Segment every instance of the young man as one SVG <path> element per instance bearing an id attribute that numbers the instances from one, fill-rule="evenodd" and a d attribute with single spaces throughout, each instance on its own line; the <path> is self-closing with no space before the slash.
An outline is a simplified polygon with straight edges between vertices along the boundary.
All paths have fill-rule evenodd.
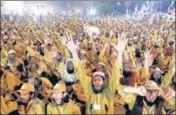
<path id="1" fill-rule="evenodd" d="M 41 100 L 37 99 L 34 94 L 35 90 L 34 85 L 33 85 L 29 83 L 24 83 L 21 87 L 19 91 L 20 95 L 20 100 L 18 101 L 19 111 L 20 114 L 44 114 L 44 106 Z"/>
<path id="2" fill-rule="evenodd" d="M 67 100 L 65 99 L 66 95 L 65 96 L 66 92 L 65 94 L 66 90 L 66 87 L 64 82 L 60 81 L 60 82 L 56 84 L 51 92 L 52 97 L 52 101 L 47 105 L 47 114 L 80 114 L 80 110 L 78 106 L 74 104 L 74 102 L 70 100 Z"/>
<path id="3" fill-rule="evenodd" d="M 136 88 L 134 87 L 126 87 L 123 89 L 125 93 L 129 93 L 131 94 L 127 94 L 124 98 L 124 102 L 125 100 L 126 104 L 125 106 L 127 110 L 126 114 L 165 114 L 170 111 L 171 113 L 171 110 L 174 114 L 174 105 L 172 108 L 168 108 L 168 105 L 165 103 L 170 101 L 174 101 L 175 93 L 176 92 L 171 89 L 168 89 L 166 92 L 166 88 L 162 88 L 158 87 L 157 83 L 153 81 L 149 80 L 145 85 L 146 86 L 141 86 Z"/>

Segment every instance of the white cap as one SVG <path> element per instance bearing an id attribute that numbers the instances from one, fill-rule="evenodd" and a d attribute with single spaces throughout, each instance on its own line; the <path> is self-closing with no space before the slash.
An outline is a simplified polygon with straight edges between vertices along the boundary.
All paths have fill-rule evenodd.
<path id="1" fill-rule="evenodd" d="M 105 74 L 103 72 L 99 71 L 93 73 L 93 77 L 96 76 L 100 76 L 104 78 L 105 78 Z"/>
<path id="2" fill-rule="evenodd" d="M 105 64 L 102 62 L 98 62 L 97 66 L 98 65 L 101 65 L 105 67 Z"/>
<path id="3" fill-rule="evenodd" d="M 82 50 L 79 52 L 82 54 L 86 54 L 86 51 Z"/>
<path id="4" fill-rule="evenodd" d="M 16 51 L 14 50 L 9 50 L 8 54 L 16 54 Z"/>

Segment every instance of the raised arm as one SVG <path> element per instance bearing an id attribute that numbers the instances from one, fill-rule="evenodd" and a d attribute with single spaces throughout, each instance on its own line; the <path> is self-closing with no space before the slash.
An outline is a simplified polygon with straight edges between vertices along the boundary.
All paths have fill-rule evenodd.
<path id="1" fill-rule="evenodd" d="M 115 47 L 115 45 L 113 45 L 117 52 L 118 52 L 117 55 L 117 59 L 114 65 L 112 65 L 112 69 L 110 70 L 111 74 L 110 83 L 112 87 L 114 87 L 118 85 L 120 85 L 119 81 L 121 73 L 120 71 L 122 68 L 122 60 L 123 62 L 122 57 L 122 55 L 125 49 L 127 41 L 126 37 L 125 39 L 126 35 L 123 33 L 122 32 L 122 36 L 119 38 L 118 43 Z"/>
<path id="2" fill-rule="evenodd" d="M 65 44 L 71 53 L 72 53 L 73 59 L 75 59 L 76 63 L 76 71 L 77 77 L 78 77 L 80 81 L 82 86 L 83 86 L 84 89 L 86 89 L 88 85 L 87 86 L 88 82 L 88 77 L 82 64 L 81 63 L 79 58 L 78 57 L 78 42 L 77 40 L 75 44 L 71 35 L 67 35 L 67 40 L 66 44 Z"/>
<path id="3" fill-rule="evenodd" d="M 170 67 L 170 69 L 165 76 L 164 75 L 161 82 L 161 86 L 164 87 L 168 87 L 170 84 L 175 73 L 175 63 L 172 67 L 171 69 Z"/>

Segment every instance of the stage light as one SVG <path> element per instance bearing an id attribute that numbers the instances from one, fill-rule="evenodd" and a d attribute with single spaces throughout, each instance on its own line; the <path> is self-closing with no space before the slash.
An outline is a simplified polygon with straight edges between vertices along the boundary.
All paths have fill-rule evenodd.
<path id="1" fill-rule="evenodd" d="M 117 5 L 120 6 L 122 4 L 119 2 L 117 2 Z"/>
<path id="2" fill-rule="evenodd" d="M 89 12 L 90 15 L 95 15 L 96 13 L 96 9 L 91 8 Z"/>
<path id="3" fill-rule="evenodd" d="M 23 14 L 24 6 L 24 5 L 23 1 L 4 1 L 3 5 L 4 3 L 4 6 L 3 6 L 6 12 L 8 12 L 9 15 L 11 13 L 21 15 Z"/>

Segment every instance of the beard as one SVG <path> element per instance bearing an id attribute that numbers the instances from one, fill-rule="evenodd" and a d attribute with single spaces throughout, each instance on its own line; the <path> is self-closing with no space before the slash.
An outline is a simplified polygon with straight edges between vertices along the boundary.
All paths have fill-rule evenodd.
<path id="1" fill-rule="evenodd" d="M 39 66 L 38 64 L 30 64 L 29 66 L 29 70 L 33 72 L 38 70 Z"/>
<path id="2" fill-rule="evenodd" d="M 58 62 L 61 62 L 62 61 L 62 57 L 58 58 L 57 57 Z"/>
<path id="3" fill-rule="evenodd" d="M 123 70 L 123 74 L 125 78 L 126 78 L 132 75 L 133 74 L 129 71 L 130 72 L 124 71 Z"/>
<path id="4" fill-rule="evenodd" d="M 4 73 L 1 69 L 0 72 L 0 78 Z"/>
<path id="5" fill-rule="evenodd" d="M 73 74 L 74 72 L 74 68 L 72 69 L 67 68 L 67 72 L 70 74 Z"/>
<path id="6" fill-rule="evenodd" d="M 156 98 L 153 102 L 149 102 L 145 96 L 144 98 L 145 103 L 146 102 L 148 106 L 154 106 L 152 105 L 156 104 L 157 99 Z"/>
<path id="7" fill-rule="evenodd" d="M 81 63 L 84 64 L 85 64 L 86 60 L 87 59 L 81 59 Z"/>
<path id="8" fill-rule="evenodd" d="M 104 88 L 104 85 L 102 85 L 100 89 L 96 89 L 94 85 L 92 83 L 93 90 L 95 94 L 102 93 Z"/>
<path id="9" fill-rule="evenodd" d="M 95 54 L 99 56 L 100 52 L 99 51 Z"/>
<path id="10" fill-rule="evenodd" d="M 25 105 L 23 106 L 27 107 L 28 103 L 31 99 L 31 98 L 27 101 L 26 101 L 22 99 L 21 99 L 18 101 L 18 105 Z"/>
<path id="11" fill-rule="evenodd" d="M 92 47 L 88 47 L 88 50 L 92 50 Z"/>
<path id="12" fill-rule="evenodd" d="M 14 57 L 8 57 L 8 62 L 10 63 L 14 63 L 16 60 L 16 58 Z"/>
<path id="13" fill-rule="evenodd" d="M 161 84 L 161 75 L 156 75 L 152 74 L 151 76 L 151 80 L 155 81 L 157 84 Z"/>

